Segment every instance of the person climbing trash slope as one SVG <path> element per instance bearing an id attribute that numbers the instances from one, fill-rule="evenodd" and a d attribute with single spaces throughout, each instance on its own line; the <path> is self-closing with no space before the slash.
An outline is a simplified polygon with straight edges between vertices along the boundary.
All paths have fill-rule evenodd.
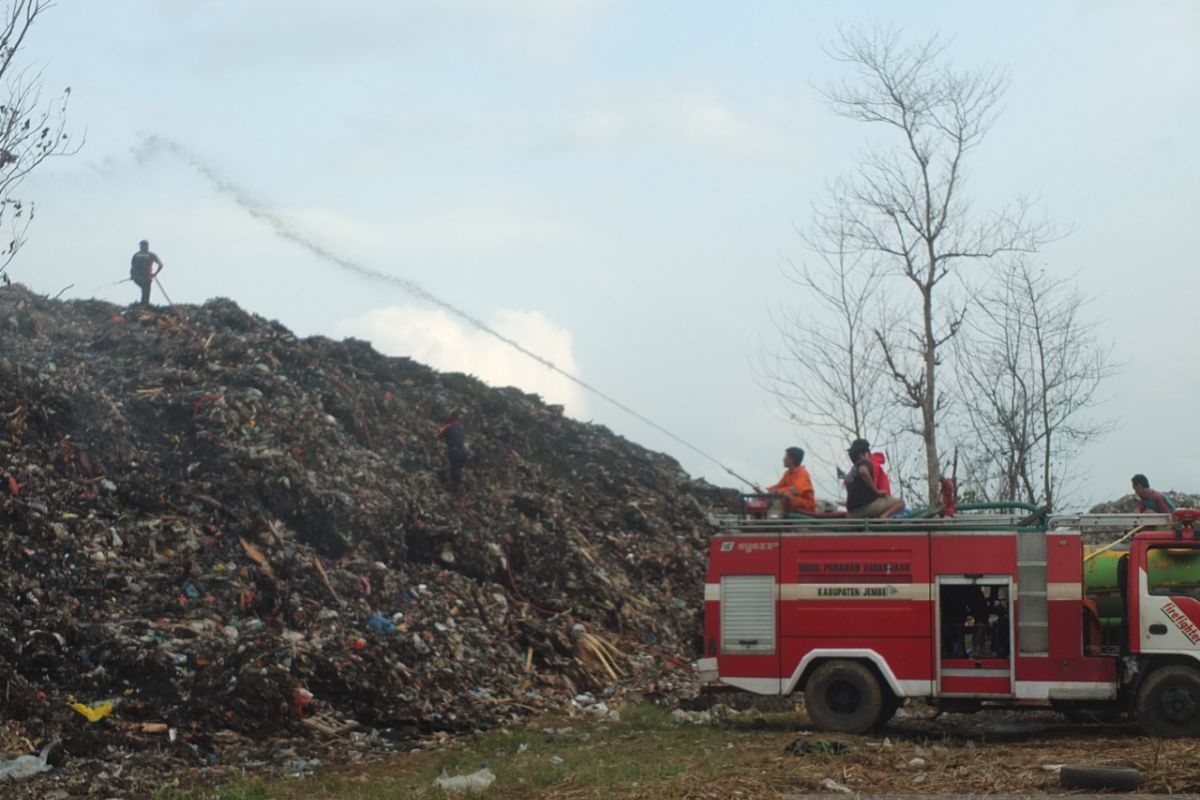
<path id="1" fill-rule="evenodd" d="M 449 479 L 452 487 L 457 488 L 461 486 L 462 470 L 469 458 L 469 452 L 465 444 L 465 432 L 460 417 L 460 412 L 454 411 L 447 416 L 437 434 L 437 438 L 443 439 L 446 443 L 449 466 Z"/>

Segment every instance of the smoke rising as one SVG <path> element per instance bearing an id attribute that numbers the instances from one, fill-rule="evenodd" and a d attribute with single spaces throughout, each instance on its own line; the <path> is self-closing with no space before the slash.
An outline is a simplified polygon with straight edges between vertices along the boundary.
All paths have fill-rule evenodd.
<path id="1" fill-rule="evenodd" d="M 439 308 L 524 355 L 719 466 L 735 477 L 744 480 L 718 460 L 609 395 L 559 367 L 550 360 L 528 349 L 472 315 L 435 295 L 415 282 L 368 267 L 334 253 L 303 235 L 272 210 L 256 199 L 245 189 L 227 178 L 196 154 L 176 141 L 157 135 L 149 135 L 133 153 L 140 163 L 162 154 L 176 157 L 191 167 L 208 180 L 217 191 L 227 196 L 255 219 L 269 226 L 276 236 L 295 244 L 322 260 L 359 277 L 397 288 L 409 295 Z"/>

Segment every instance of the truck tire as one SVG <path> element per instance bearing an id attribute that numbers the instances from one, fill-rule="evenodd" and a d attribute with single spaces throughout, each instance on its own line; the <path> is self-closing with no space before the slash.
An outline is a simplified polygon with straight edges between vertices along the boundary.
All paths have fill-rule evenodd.
<path id="1" fill-rule="evenodd" d="M 904 702 L 904 698 L 898 698 L 890 691 L 885 690 L 883 694 L 883 701 L 880 715 L 875 724 L 875 727 L 882 727 L 888 723 L 895 715 Z"/>
<path id="2" fill-rule="evenodd" d="M 1086 789 L 1110 789 L 1130 791 L 1139 787 L 1143 779 L 1140 771 L 1130 768 L 1063 765 L 1060 772 L 1060 783 L 1063 788 Z"/>
<path id="3" fill-rule="evenodd" d="M 1180 666 L 1165 666 L 1151 673 L 1143 682 L 1137 697 L 1138 718 L 1144 728 L 1153 735 L 1172 738 L 1200 736 L 1200 673 L 1190 667 Z"/>
<path id="4" fill-rule="evenodd" d="M 880 719 L 883 709 L 883 691 L 873 672 L 865 666 L 856 662 L 839 660 L 827 662 L 819 666 L 808 680 L 804 694 L 806 710 L 813 723 L 820 729 L 853 734 L 868 732 Z"/>

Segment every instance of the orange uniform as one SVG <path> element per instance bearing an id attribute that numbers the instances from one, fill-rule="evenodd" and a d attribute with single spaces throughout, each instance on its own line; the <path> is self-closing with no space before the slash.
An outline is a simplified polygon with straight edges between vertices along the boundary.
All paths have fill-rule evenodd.
<path id="1" fill-rule="evenodd" d="M 807 469 L 802 465 L 798 465 L 787 470 L 778 483 L 767 488 L 768 493 L 781 494 L 787 496 L 787 512 L 792 513 L 813 513 L 815 509 L 815 498 L 813 486 Z"/>

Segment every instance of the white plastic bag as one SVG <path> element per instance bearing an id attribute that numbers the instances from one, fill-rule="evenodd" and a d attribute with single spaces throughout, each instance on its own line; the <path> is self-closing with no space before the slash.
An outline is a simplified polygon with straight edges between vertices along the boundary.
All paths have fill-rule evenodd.
<path id="1" fill-rule="evenodd" d="M 44 747 L 38 755 L 23 755 L 8 759 L 0 760 L 0 782 L 22 780 L 51 769 L 47 762 L 47 756 L 54 745 L 52 741 Z"/>
<path id="2" fill-rule="evenodd" d="M 448 792 L 468 792 L 477 793 L 485 791 L 495 781 L 496 776 L 490 769 L 486 767 L 468 775 L 448 776 L 444 773 L 434 780 L 434 786 Z"/>

